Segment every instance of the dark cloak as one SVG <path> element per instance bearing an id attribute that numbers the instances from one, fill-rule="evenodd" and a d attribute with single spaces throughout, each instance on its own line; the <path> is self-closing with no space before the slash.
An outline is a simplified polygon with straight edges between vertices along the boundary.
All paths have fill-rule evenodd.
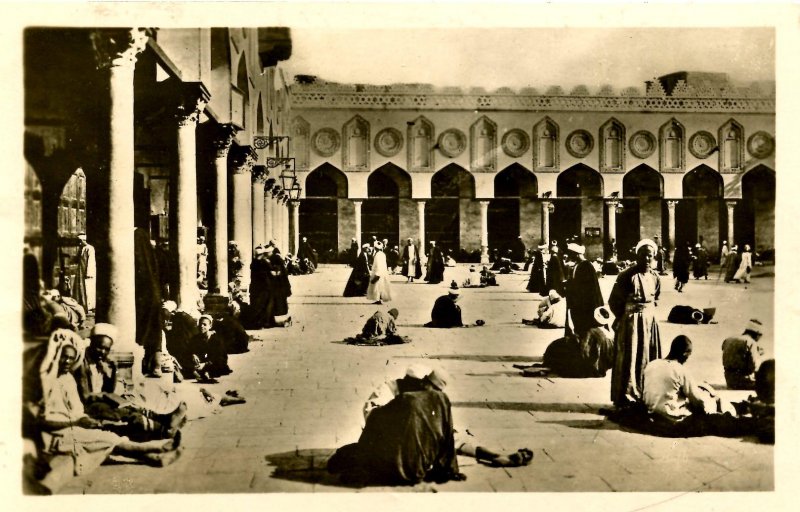
<path id="1" fill-rule="evenodd" d="M 439 296 L 435 302 L 431 314 L 431 322 L 425 324 L 425 327 L 444 328 L 461 327 L 463 326 L 460 306 L 455 303 L 449 295 Z"/>
<path id="2" fill-rule="evenodd" d="M 614 341 L 602 328 L 594 327 L 588 331 L 583 338 L 579 339 L 573 335 L 560 338 L 554 341 L 547 347 L 543 356 L 543 365 L 559 376 L 569 378 L 583 378 L 604 377 L 609 369 L 613 367 L 614 361 Z"/>
<path id="3" fill-rule="evenodd" d="M 193 352 L 192 347 L 192 339 L 199 334 L 199 328 L 193 317 L 187 313 L 182 311 L 176 311 L 172 316 L 172 329 L 165 331 L 167 350 L 178 362 L 182 369 L 184 376 L 190 376 L 194 365 L 192 356 Z"/>
<path id="4" fill-rule="evenodd" d="M 272 274 L 270 282 L 270 290 L 273 294 L 273 312 L 274 316 L 282 316 L 288 314 L 288 297 L 292 296 L 291 285 L 289 281 L 288 274 L 284 260 L 277 251 L 270 256 L 269 261 L 272 266 Z"/>
<path id="5" fill-rule="evenodd" d="M 425 279 L 430 284 L 437 284 L 442 282 L 444 278 L 445 263 L 443 254 L 441 250 L 437 245 L 432 250 L 429 256 L 430 260 L 430 270 Z"/>
<path id="6" fill-rule="evenodd" d="M 365 296 L 369 285 L 370 273 L 367 255 L 363 251 L 353 264 L 353 269 L 346 285 L 343 295 L 345 297 L 350 297 Z"/>
<path id="7" fill-rule="evenodd" d="M 684 245 L 679 245 L 676 249 L 673 262 L 673 275 L 678 282 L 685 284 L 689 279 L 689 269 L 691 261 L 691 255 L 688 247 Z"/>
<path id="8" fill-rule="evenodd" d="M 575 334 L 582 339 L 591 328 L 597 326 L 594 316 L 595 309 L 605 303 L 602 295 L 594 266 L 588 260 L 583 260 L 576 263 L 572 278 L 566 283 L 566 293 L 568 317 L 571 318 Z M 567 335 L 572 331 L 568 321 L 565 331 Z"/>
<path id="9" fill-rule="evenodd" d="M 136 327 L 136 342 L 145 348 L 145 373 L 152 369 L 149 365 L 154 363 L 151 359 L 154 353 L 159 349 L 161 342 L 161 326 L 160 315 L 162 299 L 161 292 L 161 283 L 155 253 L 151 243 L 148 231 L 142 228 L 136 228 L 134 232 L 135 289 Z"/>
<path id="10" fill-rule="evenodd" d="M 269 261 L 258 255 L 251 264 L 250 299 L 250 305 L 243 319 L 247 328 L 254 329 L 259 329 L 271 326 L 274 322 L 274 295 L 271 290 L 272 274 L 273 267 Z"/>
<path id="11" fill-rule="evenodd" d="M 556 290 L 562 298 L 565 294 L 564 278 L 564 266 L 561 259 L 557 253 L 552 253 L 547 266 L 546 275 L 546 294 L 550 290 Z"/>
<path id="12" fill-rule="evenodd" d="M 527 290 L 534 293 L 538 293 L 545 296 L 548 292 L 546 288 L 546 278 L 543 257 L 541 252 L 537 251 L 534 255 L 531 270 L 530 280 L 528 281 Z"/>

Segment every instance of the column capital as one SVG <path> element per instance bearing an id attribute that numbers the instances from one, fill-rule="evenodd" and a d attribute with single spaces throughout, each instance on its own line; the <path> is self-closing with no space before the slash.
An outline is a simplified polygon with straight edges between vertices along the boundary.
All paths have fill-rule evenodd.
<path id="1" fill-rule="evenodd" d="M 361 206 L 363 202 L 363 199 L 351 199 L 351 200 L 355 206 L 356 205 Z"/>
<path id="2" fill-rule="evenodd" d="M 482 199 L 478 201 L 480 202 L 481 207 L 488 207 L 490 203 L 491 200 L 489 199 Z"/>
<path id="3" fill-rule="evenodd" d="M 251 146 L 245 146 L 233 145 L 230 149 L 230 154 L 232 173 L 235 174 L 241 174 L 250 173 L 253 166 L 256 160 L 256 154 Z"/>
<path id="4" fill-rule="evenodd" d="M 606 199 L 604 200 L 607 207 L 615 207 L 620 204 L 620 203 L 619 199 L 613 198 L 611 199 Z"/>
<path id="5" fill-rule="evenodd" d="M 679 201 L 677 200 L 667 200 L 667 205 L 670 210 L 674 210 Z"/>
<path id="6" fill-rule="evenodd" d="M 223 158 L 227 157 L 230 148 L 234 137 L 239 128 L 231 123 L 219 124 L 212 141 L 215 150 L 216 158 Z"/>
<path id="7" fill-rule="evenodd" d="M 254 183 L 265 184 L 268 178 L 269 174 L 269 170 L 264 166 L 258 165 L 254 165 L 252 169 L 252 179 Z"/>
<path id="8" fill-rule="evenodd" d="M 126 66 L 132 68 L 135 64 L 138 54 L 143 51 L 149 38 L 156 32 L 154 28 L 135 28 L 99 29 L 91 31 L 89 36 L 92 44 L 96 67 L 102 69 Z"/>
<path id="9" fill-rule="evenodd" d="M 734 209 L 738 202 L 739 201 L 733 200 L 726 200 L 725 202 L 728 209 L 730 210 Z"/>
<path id="10" fill-rule="evenodd" d="M 173 92 L 176 103 L 176 110 L 174 114 L 179 126 L 196 125 L 200 115 L 204 110 L 210 99 L 210 93 L 202 82 L 178 82 L 173 84 L 174 90 Z"/>

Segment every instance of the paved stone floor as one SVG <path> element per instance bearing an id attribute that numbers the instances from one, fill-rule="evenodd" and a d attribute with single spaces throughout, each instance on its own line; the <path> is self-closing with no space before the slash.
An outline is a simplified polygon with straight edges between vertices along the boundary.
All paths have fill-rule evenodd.
<path id="1" fill-rule="evenodd" d="M 625 430 L 598 414 L 598 408 L 608 405 L 610 376 L 596 379 L 525 378 L 511 365 L 537 361 L 558 332 L 523 326 L 520 319 L 532 317 L 539 297 L 525 291 L 525 273 L 498 276 L 500 287 L 463 290 L 461 302 L 465 321 L 486 320 L 485 327 L 442 331 L 422 328 L 434 299 L 445 292 L 451 278 L 461 282 L 468 272 L 467 266 L 448 269 L 442 285 L 406 284 L 401 276 L 393 277 L 393 301 L 386 307 L 398 307 L 400 331 L 414 340 L 409 345 L 378 347 L 347 346 L 339 341 L 358 332 L 365 319 L 378 307 L 361 298 L 340 297 L 350 270 L 343 266 L 323 266 L 315 275 L 292 277 L 291 309 L 295 322 L 290 328 L 258 331 L 248 354 L 230 356 L 234 373 L 212 388 L 219 392 L 236 388 L 248 399 L 246 404 L 224 408 L 219 414 L 189 422 L 184 430 L 185 453 L 174 465 L 161 469 L 121 463 L 106 464 L 93 473 L 73 480 L 61 493 L 223 493 L 372 491 L 386 488 L 353 489 L 342 485 L 324 471 L 326 458 L 339 446 L 356 441 L 360 433 L 362 404 L 371 391 L 387 378 L 399 377 L 410 363 L 439 364 L 453 376 L 447 391 L 453 403 L 454 421 L 482 444 L 507 451 L 529 446 L 536 454 L 529 467 L 496 470 L 459 456 L 467 481 L 390 489 L 394 492 L 527 491 L 666 491 L 773 490 L 773 447 L 748 439 L 703 438 L 666 440 Z M 691 281 L 684 294 L 673 291 L 671 279 L 664 277 L 659 312 L 665 349 L 676 334 L 685 333 L 695 341 L 694 355 L 687 364 L 697 375 L 724 389 L 719 345 L 726 336 L 740 333 L 746 320 L 754 315 L 765 321 L 767 331 L 762 341 L 768 354 L 773 353 L 773 267 L 757 268 L 751 285 L 730 285 L 717 280 Z M 667 312 L 675 304 L 718 308 L 718 325 L 679 326 L 666 323 Z M 600 281 L 606 298 L 614 280 L 609 276 Z M 730 397 L 743 397 L 742 392 L 725 391 Z M 197 384 L 183 383 L 190 393 Z"/>

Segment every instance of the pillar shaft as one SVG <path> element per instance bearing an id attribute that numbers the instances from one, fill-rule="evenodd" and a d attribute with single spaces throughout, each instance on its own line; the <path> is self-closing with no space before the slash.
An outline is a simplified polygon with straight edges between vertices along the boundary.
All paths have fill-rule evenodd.
<path id="1" fill-rule="evenodd" d="M 668 210 L 668 235 L 669 253 L 670 255 L 674 254 L 675 244 L 675 234 L 676 230 L 675 225 L 675 216 L 676 206 L 679 201 L 672 200 L 667 202 Z M 672 257 L 670 257 L 670 261 L 672 261 Z"/>
<path id="2" fill-rule="evenodd" d="M 114 346 L 115 351 L 133 352 L 138 360 L 134 362 L 133 369 L 135 378 L 141 375 L 141 352 L 136 345 L 135 336 L 136 331 L 135 304 L 136 300 L 134 255 L 134 124 L 134 69 L 137 56 L 144 48 L 148 39 L 147 31 L 140 29 L 127 30 L 101 30 L 91 33 L 97 67 L 108 71 L 110 99 L 108 117 L 108 208 L 107 235 L 108 245 L 105 254 L 98 252 L 97 259 L 107 258 L 108 275 L 98 283 L 98 295 L 104 296 L 105 311 L 97 310 L 97 321 L 107 321 L 117 326 L 119 333 Z"/>
<path id="3" fill-rule="evenodd" d="M 481 251 L 481 263 L 485 264 L 489 262 L 488 239 L 488 213 L 489 201 L 480 201 L 481 231 L 480 237 Z"/>
<path id="4" fill-rule="evenodd" d="M 264 191 L 264 180 L 263 176 L 253 175 L 252 180 L 252 240 L 253 246 L 263 245 L 265 242 L 265 214 Z"/>
<path id="5" fill-rule="evenodd" d="M 209 99 L 208 91 L 200 83 L 181 83 L 178 91 L 177 132 L 177 173 L 175 179 L 177 198 L 177 219 L 176 250 L 178 262 L 178 283 L 177 304 L 185 311 L 195 311 L 200 297 L 197 279 L 197 230 L 198 216 L 197 199 L 198 195 L 197 182 L 197 173 L 196 130 L 199 117 Z"/>
<path id="6" fill-rule="evenodd" d="M 734 245 L 734 213 L 736 202 L 734 201 L 726 201 L 727 211 L 727 236 L 729 247 Z"/>
<path id="7" fill-rule="evenodd" d="M 215 187 L 214 224 L 211 234 L 211 241 L 210 246 L 213 252 L 212 267 L 210 273 L 209 292 L 224 296 L 228 296 L 228 255 L 227 251 L 228 233 L 228 155 L 235 129 L 232 125 L 222 125 L 214 141 L 216 151 L 214 164 L 215 170 Z"/>
<path id="8" fill-rule="evenodd" d="M 426 201 L 417 201 L 418 216 L 418 227 L 419 225 L 418 234 L 419 243 L 418 247 L 425 249 L 425 211 Z"/>
<path id="9" fill-rule="evenodd" d="M 362 201 L 357 201 L 353 201 L 355 212 L 354 214 L 355 218 L 355 237 L 357 241 L 360 250 L 362 244 L 362 232 L 361 211 Z"/>
<path id="10" fill-rule="evenodd" d="M 249 146 L 234 146 L 231 148 L 233 200 L 232 210 L 233 218 L 229 220 L 232 225 L 233 239 L 237 242 L 241 255 L 242 267 L 242 287 L 249 287 L 250 271 L 250 265 L 253 253 L 251 217 L 252 213 L 252 199 L 251 170 L 255 159 L 252 150 Z"/>
<path id="11" fill-rule="evenodd" d="M 291 251 L 295 256 L 298 252 L 300 239 L 299 232 L 299 210 L 300 200 L 293 200 L 289 202 L 291 212 L 290 225 Z"/>
<path id="12" fill-rule="evenodd" d="M 607 240 L 608 246 L 613 253 L 607 256 L 613 256 L 614 245 L 617 237 L 616 222 L 617 208 L 619 204 L 619 201 L 607 201 L 606 204 L 608 215 L 608 227 Z"/>
<path id="13" fill-rule="evenodd" d="M 541 237 L 542 243 L 549 246 L 550 241 L 549 237 L 550 229 L 550 210 L 553 206 L 553 203 L 548 201 L 542 201 L 542 220 Z"/>

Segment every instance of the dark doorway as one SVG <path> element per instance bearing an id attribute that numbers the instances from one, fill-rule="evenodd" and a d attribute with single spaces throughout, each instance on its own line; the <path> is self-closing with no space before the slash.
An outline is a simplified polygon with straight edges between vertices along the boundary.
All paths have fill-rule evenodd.
<path id="1" fill-rule="evenodd" d="M 389 163 L 374 171 L 368 178 L 368 199 L 364 201 L 362 208 L 362 224 L 363 240 L 370 241 L 374 235 L 379 240 L 388 239 L 390 246 L 399 245 L 400 231 L 400 211 L 399 202 L 400 198 L 410 198 L 411 194 L 410 176 L 400 168 Z"/>
<path id="2" fill-rule="evenodd" d="M 462 202 L 469 201 L 475 197 L 475 186 L 473 177 L 464 169 L 454 164 L 450 164 L 433 175 L 431 185 L 431 199 L 426 206 L 425 217 L 426 241 L 435 241 L 445 249 L 453 249 L 456 253 L 461 246 L 461 216 Z"/>
<path id="3" fill-rule="evenodd" d="M 676 207 L 676 245 L 688 243 L 693 246 L 702 240 L 711 255 L 718 254 L 718 248 L 727 231 L 725 205 L 721 199 L 723 187 L 722 179 L 718 172 L 705 165 L 701 165 L 686 174 L 683 179 L 683 198 Z"/>
<path id="4" fill-rule="evenodd" d="M 660 173 L 647 165 L 642 164 L 626 174 L 623 179 L 623 209 L 617 216 L 616 224 L 618 257 L 622 259 L 632 259 L 633 255 L 630 251 L 642 237 L 654 239 L 656 235 L 663 241 L 662 213 L 663 179 Z"/>
<path id="5" fill-rule="evenodd" d="M 754 251 L 761 253 L 774 248 L 775 202 L 776 187 L 775 172 L 762 164 L 745 173 L 742 179 L 742 200 L 736 207 L 735 221 L 734 226 L 736 242 L 740 247 L 748 243 Z"/>
<path id="6" fill-rule="evenodd" d="M 490 251 L 498 248 L 503 254 L 523 232 L 523 209 L 530 210 L 530 204 L 537 196 L 537 183 L 534 174 L 518 164 L 513 164 L 496 175 L 494 181 L 494 191 L 495 199 L 490 201 L 488 212 L 488 240 Z"/>
<path id="7" fill-rule="evenodd" d="M 604 222 L 603 203 L 603 185 L 601 176 L 597 171 L 583 164 L 578 164 L 563 172 L 557 177 L 557 199 L 554 200 L 555 210 L 551 215 L 550 227 L 551 225 L 550 240 L 557 240 L 560 247 L 564 247 L 568 238 L 577 236 L 587 248 L 587 257 L 596 257 L 603 254 L 603 231 L 597 236 L 596 232 L 590 237 L 585 236 L 585 228 L 591 228 L 602 227 Z"/>
<path id="8" fill-rule="evenodd" d="M 338 254 L 339 236 L 338 223 L 339 202 L 347 199 L 347 181 L 345 175 L 341 171 L 329 164 L 324 164 L 308 175 L 305 186 L 306 197 L 300 201 L 299 220 L 299 231 L 301 237 L 307 237 L 309 242 L 317 251 L 321 262 L 334 262 Z"/>

